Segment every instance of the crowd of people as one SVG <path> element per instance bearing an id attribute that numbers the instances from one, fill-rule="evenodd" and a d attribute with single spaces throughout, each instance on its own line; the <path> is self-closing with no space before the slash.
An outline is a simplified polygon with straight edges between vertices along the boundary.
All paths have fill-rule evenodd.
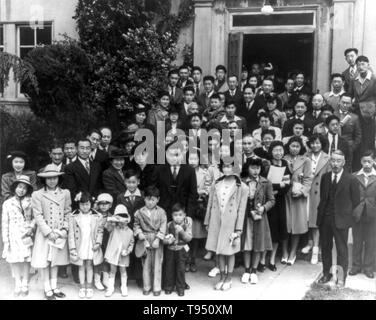
<path id="1" fill-rule="evenodd" d="M 58 276 L 68 278 L 67 266 L 70 265 L 73 280 L 79 284 L 79 298 L 92 298 L 96 287 L 108 297 L 114 295 L 118 270 L 122 296 L 128 296 L 128 278 L 136 280 L 144 295 L 176 292 L 180 297 L 190 288 L 185 278 L 185 272 L 198 272 L 197 259 L 213 260 L 213 266 L 208 277 L 218 277 L 215 290 L 229 290 L 232 285 L 234 267 L 244 267 L 240 282 L 258 284 L 258 273 L 268 270 L 277 271 L 278 248 L 281 244 L 280 263 L 293 267 L 299 250 L 310 258 L 312 264 L 318 264 L 320 247 L 324 273 L 318 282 L 327 284 L 331 279 L 333 238 L 337 249 L 337 264 L 342 267 L 345 276 L 338 280 L 344 285 L 347 274 L 354 276 L 362 271 L 369 279 L 374 277 L 376 238 L 375 104 L 376 100 L 376 81 L 367 57 L 358 55 L 358 49 L 350 48 L 344 54 L 350 67 L 342 74 L 336 73 L 331 76 L 331 90 L 323 94 L 313 93 L 301 71 L 288 75 L 283 93 L 275 91 L 273 66 L 255 64 L 248 70 L 244 67 L 240 77 L 228 74 L 225 66 L 217 66 L 215 76 L 203 75 L 200 67 L 183 66 L 169 72 L 165 91 L 159 92 L 157 104 L 149 107 L 140 101 L 134 107 L 134 115 L 123 132 L 115 137 L 108 126 L 90 130 L 86 136 L 53 143 L 49 149 L 50 163 L 34 171 L 30 170 L 26 153 L 14 150 L 9 156 L 9 171 L 2 176 L 1 187 L 3 200 L 2 219 L 3 258 L 10 264 L 15 283 L 14 296 L 28 295 L 30 266 L 43 278 L 45 299 L 65 298 L 57 283 Z M 137 153 L 142 142 L 134 139 L 139 129 L 147 129 L 156 134 L 160 123 L 164 123 L 166 138 L 162 147 L 167 162 L 162 164 L 148 160 L 156 158 L 146 149 Z M 238 141 L 242 150 L 240 168 L 224 159 L 234 153 Z M 353 235 L 353 265 L 348 273 L 348 243 L 349 227 Z M 218 129 L 218 139 L 209 136 L 206 151 L 202 140 L 203 130 Z M 222 144 L 221 129 L 230 131 L 230 145 Z M 192 139 L 196 141 L 196 149 L 186 147 Z M 182 147 L 175 142 L 178 135 L 185 142 Z M 241 140 L 235 139 L 241 130 Z M 204 246 L 206 253 L 201 255 Z"/>

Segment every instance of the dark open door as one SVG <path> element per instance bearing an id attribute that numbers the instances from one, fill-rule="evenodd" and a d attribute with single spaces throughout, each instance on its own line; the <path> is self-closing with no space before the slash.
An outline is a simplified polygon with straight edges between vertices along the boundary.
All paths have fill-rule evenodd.
<path id="1" fill-rule="evenodd" d="M 243 58 L 243 34 L 242 32 L 238 32 L 236 33 L 230 33 L 229 35 L 229 39 L 228 62 L 228 75 L 236 75 L 239 77 L 241 73 L 242 64 Z"/>

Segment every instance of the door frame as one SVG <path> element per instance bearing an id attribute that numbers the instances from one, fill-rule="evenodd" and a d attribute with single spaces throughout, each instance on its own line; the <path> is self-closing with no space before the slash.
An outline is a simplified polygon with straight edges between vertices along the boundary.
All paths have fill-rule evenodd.
<path id="1" fill-rule="evenodd" d="M 312 89 L 316 92 L 318 77 L 318 46 L 320 35 L 320 28 L 318 28 L 321 18 L 320 5 L 309 5 L 305 6 L 297 6 L 275 7 L 273 14 L 305 13 L 314 13 L 313 24 L 311 25 L 270 26 L 257 26 L 233 27 L 233 15 L 262 15 L 259 8 L 228 8 L 228 34 L 233 33 L 241 32 L 244 34 L 287 34 L 310 33 L 314 35 L 313 54 L 312 79 Z M 228 58 L 228 43 L 226 46 L 226 55 Z"/>

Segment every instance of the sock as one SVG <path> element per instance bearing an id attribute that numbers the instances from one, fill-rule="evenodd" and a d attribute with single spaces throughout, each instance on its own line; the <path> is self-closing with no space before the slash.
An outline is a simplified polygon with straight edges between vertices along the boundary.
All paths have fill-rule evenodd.
<path id="1" fill-rule="evenodd" d="M 245 268 L 245 273 L 250 273 L 250 268 Z"/>
<path id="2" fill-rule="evenodd" d="M 23 287 L 27 287 L 28 285 L 28 280 L 25 278 L 23 278 L 21 282 L 21 286 Z"/>
<path id="3" fill-rule="evenodd" d="M 222 271 L 220 271 L 220 280 L 223 280 L 225 277 L 225 273 Z"/>
<path id="4" fill-rule="evenodd" d="M 16 291 L 21 289 L 22 283 L 21 279 L 15 279 L 15 287 Z"/>
<path id="5" fill-rule="evenodd" d="M 51 291 L 51 288 L 50 281 L 46 281 L 45 283 L 44 281 L 44 288 L 45 292 Z"/>
<path id="6" fill-rule="evenodd" d="M 251 273 L 252 273 L 256 274 L 257 272 L 257 268 L 252 268 Z"/>
<path id="7" fill-rule="evenodd" d="M 228 272 L 226 277 L 226 281 L 231 281 L 232 273 L 233 272 Z"/>
<path id="8" fill-rule="evenodd" d="M 55 278 L 56 279 L 51 279 L 50 281 L 51 285 L 51 289 L 53 290 L 57 289 L 57 279 Z"/>
<path id="9" fill-rule="evenodd" d="M 123 287 L 127 287 L 127 275 L 123 275 L 122 277 L 121 275 L 121 286 Z"/>

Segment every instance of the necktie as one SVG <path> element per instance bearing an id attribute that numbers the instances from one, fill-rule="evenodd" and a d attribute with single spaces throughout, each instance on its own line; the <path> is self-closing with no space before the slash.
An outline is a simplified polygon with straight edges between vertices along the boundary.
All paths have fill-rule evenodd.
<path id="1" fill-rule="evenodd" d="M 195 89 L 197 95 L 199 92 L 199 86 L 197 83 L 195 86 L 196 91 Z"/>
<path id="2" fill-rule="evenodd" d="M 133 194 L 130 196 L 130 200 L 133 206 L 135 200 L 135 196 Z"/>
<path id="3" fill-rule="evenodd" d="M 175 165 L 173 168 L 173 179 L 176 180 L 178 174 L 177 169 L 177 168 Z"/>
<path id="4" fill-rule="evenodd" d="M 364 175 L 364 178 L 365 186 L 369 185 L 368 184 L 369 176 L 368 175 Z"/>
<path id="5" fill-rule="evenodd" d="M 332 182 L 333 187 L 336 187 L 338 182 L 337 179 L 337 174 L 334 174 L 334 178 Z"/>
<path id="6" fill-rule="evenodd" d="M 353 67 L 350 69 L 350 73 L 351 77 L 354 77 L 355 73 L 355 71 Z"/>
<path id="7" fill-rule="evenodd" d="M 332 134 L 332 141 L 330 151 L 330 155 L 336 150 L 335 143 L 335 136 L 336 135 Z"/>
<path id="8" fill-rule="evenodd" d="M 172 96 L 174 99 L 175 95 L 175 87 L 173 87 L 172 90 Z"/>
<path id="9" fill-rule="evenodd" d="M 89 160 L 86 160 L 85 163 L 85 168 L 88 173 L 89 175 L 90 173 L 90 165 Z"/>
<path id="10" fill-rule="evenodd" d="M 67 164 L 69 164 L 71 163 L 71 159 L 69 158 L 67 158 L 67 162 L 66 160 Z"/>

